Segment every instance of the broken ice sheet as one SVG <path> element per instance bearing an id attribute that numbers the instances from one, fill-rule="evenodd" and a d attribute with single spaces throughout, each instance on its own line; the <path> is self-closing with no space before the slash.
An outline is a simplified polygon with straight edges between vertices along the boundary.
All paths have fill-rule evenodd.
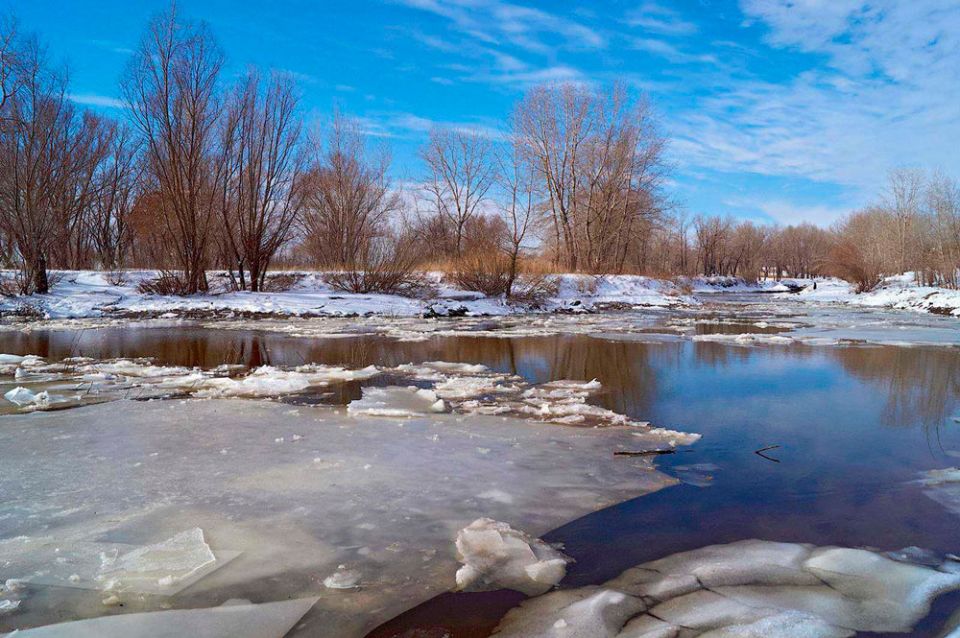
<path id="1" fill-rule="evenodd" d="M 392 419 L 349 416 L 344 409 L 298 410 L 273 402 L 225 399 L 212 401 L 122 402 L 30 415 L 35 427 L 0 429 L 0 491 L 9 496 L 0 503 L 0 563 L 9 577 L 30 577 L 28 600 L 12 617 L 23 627 L 117 612 L 102 605 L 105 593 L 82 588 L 100 571 L 100 553 L 125 542 L 117 557 L 199 526 L 217 559 L 216 569 L 176 595 L 176 606 L 209 607 L 235 596 L 260 601 L 319 595 L 321 600 L 309 616 L 339 637 L 362 636 L 379 624 L 453 587 L 459 565 L 452 547 L 458 532 L 480 516 L 507 522 L 535 538 L 585 515 L 678 482 L 658 471 L 649 458 L 615 458 L 611 452 L 622 446 L 659 446 L 659 438 L 637 439 L 638 428 L 545 428 L 520 419 L 433 413 L 404 420 L 403 429 Z M 358 590 L 328 590 L 321 581 L 337 571 L 341 564 L 363 576 Z M 121 593 L 124 611 L 156 611 L 167 598 Z M 221 547 L 243 553 L 223 567 Z M 273 440 L 303 434 L 297 445 L 277 445 Z M 33 574 L 49 569 L 49 587 Z"/>
<path id="2" fill-rule="evenodd" d="M 101 553 L 101 567 L 97 579 L 102 582 L 114 584 L 107 589 L 127 588 L 142 591 L 145 586 L 150 589 L 155 587 L 170 588 L 205 568 L 212 566 L 217 559 L 206 542 L 201 528 L 194 528 L 180 533 L 164 541 L 136 549 L 123 554 L 105 552 Z"/>
<path id="3" fill-rule="evenodd" d="M 48 391 L 34 392 L 25 387 L 18 386 L 3 395 L 6 400 L 22 408 L 44 409 L 50 406 L 50 397 Z"/>
<path id="4" fill-rule="evenodd" d="M 447 407 L 444 401 L 432 390 L 413 387 L 396 387 L 391 386 L 366 388 L 362 389 L 362 397 L 351 402 L 347 408 L 348 413 L 355 416 L 404 417 L 434 413 L 441 413 L 446 411 Z"/>
<path id="5" fill-rule="evenodd" d="M 940 594 L 960 588 L 960 574 L 895 561 L 867 550 L 750 540 L 724 545 L 709 546 L 636 566 L 602 585 L 554 592 L 525 602 L 508 613 L 501 622 L 496 635 L 501 638 L 532 638 L 565 635 L 600 636 L 623 638 L 693 636 L 778 636 L 812 638 L 843 638 L 859 632 L 907 632 L 928 613 L 931 600 Z"/>
<path id="6" fill-rule="evenodd" d="M 506 588 L 522 592 L 531 596 L 540 595 L 559 583 L 565 575 L 567 563 L 573 561 L 554 547 L 537 538 L 533 538 L 505 523 L 482 517 L 458 532 L 456 543 L 458 558 L 463 565 L 456 573 L 457 588 L 466 591 L 482 591 Z"/>
<path id="7" fill-rule="evenodd" d="M 139 546 L 122 543 L 86 541 L 68 541 L 55 543 L 31 542 L 28 537 L 19 543 L 9 542 L 1 553 L 17 552 L 24 579 L 29 585 L 45 585 L 126 593 L 154 594 L 169 596 L 177 593 L 228 563 L 239 555 L 237 551 L 219 549 L 215 554 L 206 542 L 201 528 L 186 530 L 160 542 Z"/>
<path id="8" fill-rule="evenodd" d="M 174 610 L 143 613 L 124 614 L 56 624 L 14 632 L 18 638 L 130 638 L 135 636 L 154 638 L 182 638 L 186 636 L 201 636 L 205 638 L 283 638 L 311 608 L 317 602 L 316 597 L 261 604 L 225 604 L 214 608 Z"/>

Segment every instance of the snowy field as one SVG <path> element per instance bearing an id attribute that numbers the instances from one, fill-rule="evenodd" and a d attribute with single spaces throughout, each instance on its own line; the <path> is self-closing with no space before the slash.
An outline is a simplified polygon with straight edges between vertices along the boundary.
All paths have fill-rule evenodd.
<path id="1" fill-rule="evenodd" d="M 92 271 L 66 271 L 55 273 L 56 282 L 50 294 L 5 298 L 0 303 L 0 312 L 55 319 L 113 316 L 142 317 L 183 316 L 355 316 L 359 315 L 418 316 L 428 313 L 444 315 L 452 311 L 480 315 L 501 315 L 531 311 L 528 305 L 511 303 L 499 298 L 488 298 L 479 293 L 461 290 L 444 283 L 440 273 L 429 273 L 426 278 L 433 284 L 433 293 L 421 298 L 382 294 L 351 294 L 336 290 L 325 283 L 319 273 L 306 273 L 290 290 L 283 292 L 228 292 L 186 297 L 143 294 L 136 289 L 139 282 L 157 275 L 153 272 L 130 271 L 121 285 L 111 285 L 106 274 Z M 673 282 L 634 276 L 597 277 L 581 275 L 558 276 L 556 293 L 543 301 L 542 309 L 547 311 L 584 310 L 607 304 L 656 307 L 667 307 L 698 303 Z"/>

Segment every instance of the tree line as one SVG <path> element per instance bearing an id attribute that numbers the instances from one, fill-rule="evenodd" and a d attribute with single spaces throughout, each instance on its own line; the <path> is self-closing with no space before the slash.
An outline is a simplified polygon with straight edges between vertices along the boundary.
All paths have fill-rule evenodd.
<path id="1" fill-rule="evenodd" d="M 781 228 L 713 216 L 688 217 L 667 194 L 667 141 L 647 100 L 621 86 L 595 88 L 569 84 L 535 86 L 518 101 L 503 129 L 493 134 L 455 127 L 434 127 L 420 151 L 423 172 L 404 186 L 392 180 L 390 148 L 372 139 L 358 121 L 337 112 L 322 130 L 308 124 L 295 80 L 289 75 L 250 68 L 235 82 L 226 82 L 224 55 L 206 24 L 185 21 L 172 9 L 150 21 L 120 83 L 125 115 L 117 119 L 82 109 L 69 98 L 67 71 L 52 62 L 36 36 L 21 33 L 13 18 L 0 23 L 0 246 L 5 267 L 15 270 L 18 293 L 48 292 L 51 269 L 99 268 L 121 278 L 126 267 L 154 268 L 162 273 L 152 284 L 155 291 L 190 294 L 209 289 L 208 270 L 224 270 L 233 289 L 262 291 L 272 266 L 323 268 L 331 284 L 350 291 L 401 291 L 416 288 L 418 269 L 442 266 L 463 286 L 511 295 L 524 270 L 671 275 L 730 275 L 748 278 L 837 274 L 872 288 L 883 274 L 915 270 L 925 283 L 956 286 L 960 251 L 960 199 L 955 181 L 908 171 L 893 173 L 888 191 L 875 206 L 853 213 L 829 230 L 805 224 Z"/>

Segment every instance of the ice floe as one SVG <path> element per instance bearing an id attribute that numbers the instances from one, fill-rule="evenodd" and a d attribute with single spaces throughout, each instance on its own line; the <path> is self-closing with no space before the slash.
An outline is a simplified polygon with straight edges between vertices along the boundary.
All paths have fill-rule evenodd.
<path id="1" fill-rule="evenodd" d="M 29 373 L 52 390 L 70 394 L 71 404 L 58 395 L 55 399 L 46 390 L 38 392 L 22 386 L 6 392 L 7 400 L 29 409 L 43 409 L 56 400 L 62 407 L 81 405 L 86 401 L 101 401 L 128 397 L 141 398 L 187 395 L 198 398 L 279 398 L 350 381 L 367 381 L 379 376 L 408 381 L 409 386 L 363 387 L 361 398 L 351 401 L 347 409 L 350 414 L 360 416 L 402 417 L 451 411 L 463 414 L 516 416 L 561 425 L 594 426 L 632 426 L 660 437 L 669 445 L 689 444 L 699 439 L 697 435 L 656 428 L 595 404 L 591 398 L 603 389 L 598 381 L 559 380 L 540 384 L 531 384 L 519 376 L 496 372 L 480 364 L 436 361 L 385 368 L 371 366 L 355 369 L 327 365 L 311 364 L 287 368 L 265 365 L 246 371 L 230 365 L 207 369 L 157 365 L 146 359 L 91 360 L 77 359 L 47 363 L 38 358 Z"/>
<path id="2" fill-rule="evenodd" d="M 643 429 L 544 427 L 514 418 L 432 413 L 403 420 L 354 416 L 337 409 L 294 409 L 277 402 L 220 399 L 189 401 L 127 401 L 8 418 L 0 431 L 3 501 L 0 511 L 0 560 L 4 577 L 21 579 L 24 589 L 11 597 L 25 602 L 3 619 L 3 631 L 107 614 L 161 611 L 166 606 L 212 608 L 233 597 L 262 602 L 319 595 L 306 628 L 292 635 L 363 636 L 380 623 L 454 586 L 458 568 L 454 544 L 458 532 L 480 517 L 503 521 L 535 538 L 589 513 L 676 483 L 645 458 L 614 458 L 613 451 L 660 444 L 659 437 L 637 438 Z M 324 579 L 348 570 L 363 575 L 356 588 L 330 589 Z M 103 554 L 108 568 L 124 564 L 124 571 L 102 574 Z M 217 559 L 211 565 L 203 542 Z M 29 420 L 30 427 L 8 426 Z M 207 564 L 186 577 L 193 566 Z"/>
<path id="3" fill-rule="evenodd" d="M 226 604 L 211 608 L 175 610 L 117 615 L 63 623 L 16 631 L 17 638 L 130 638 L 136 636 L 155 638 L 182 638 L 186 636 L 202 636 L 206 638 L 284 638 L 316 602 L 315 597 L 253 605 L 247 602 L 236 604 Z"/>
<path id="4" fill-rule="evenodd" d="M 522 604 L 504 617 L 495 635 L 502 638 L 571 637 L 605 636 L 613 638 L 776 636 L 829 638 L 851 636 L 858 632 L 907 632 L 928 613 L 932 598 L 960 587 L 960 574 L 897 561 L 867 550 L 750 540 L 684 552 L 634 567 L 602 585 L 550 593 Z"/>
<path id="5" fill-rule="evenodd" d="M 18 386 L 3 395 L 5 399 L 19 407 L 24 407 L 36 409 L 44 409 L 50 406 L 50 394 L 46 391 L 34 392 L 27 388 L 22 386 Z"/>
<path id="6" fill-rule="evenodd" d="M 372 387 L 364 389 L 362 398 L 351 402 L 347 408 L 349 414 L 356 416 L 404 417 L 433 413 L 441 413 L 447 410 L 446 403 L 432 390 L 413 387 Z"/>
<path id="7" fill-rule="evenodd" d="M 463 565 L 456 573 L 457 588 L 464 591 L 481 591 L 508 588 L 533 596 L 542 594 L 560 582 L 566 573 L 566 565 L 572 560 L 556 548 L 536 538 L 531 537 L 505 523 L 486 518 L 476 520 L 458 532 L 456 542 L 458 558 Z"/>
<path id="8" fill-rule="evenodd" d="M 101 567 L 97 579 L 106 584 L 104 588 L 109 590 L 116 589 L 152 590 L 157 586 L 164 588 L 170 588 L 212 565 L 217 559 L 206 542 L 201 528 L 192 528 L 158 543 L 141 547 L 123 554 L 101 552 Z"/>

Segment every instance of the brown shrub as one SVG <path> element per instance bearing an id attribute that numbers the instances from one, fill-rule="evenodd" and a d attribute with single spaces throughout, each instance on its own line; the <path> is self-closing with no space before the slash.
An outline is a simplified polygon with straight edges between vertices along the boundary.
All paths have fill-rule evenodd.
<path id="1" fill-rule="evenodd" d="M 162 295 L 173 295 L 182 296 L 188 294 L 188 286 L 186 281 L 177 273 L 169 272 L 165 272 L 153 278 L 143 280 L 138 283 L 137 288 L 138 292 L 145 294 Z"/>
<path id="2" fill-rule="evenodd" d="M 347 268 L 343 270 L 326 273 L 323 277 L 324 282 L 338 290 L 351 293 L 367 294 L 371 293 L 394 294 L 413 297 L 427 296 L 433 292 L 432 287 L 424 274 L 417 270 L 419 255 L 416 242 L 409 238 L 391 238 L 387 237 L 370 244 L 365 250 L 359 268 Z"/>
<path id="3" fill-rule="evenodd" d="M 843 239 L 835 243 L 829 254 L 828 261 L 832 271 L 842 278 L 855 283 L 857 293 L 868 292 L 876 287 L 882 279 L 882 273 L 878 264 L 874 263 L 864 253 L 854 240 Z"/>

